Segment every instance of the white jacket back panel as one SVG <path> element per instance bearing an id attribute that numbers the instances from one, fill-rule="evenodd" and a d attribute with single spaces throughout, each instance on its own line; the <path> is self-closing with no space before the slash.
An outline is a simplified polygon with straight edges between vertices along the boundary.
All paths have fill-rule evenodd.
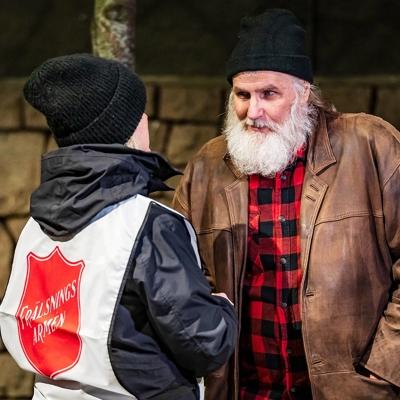
<path id="1" fill-rule="evenodd" d="M 20 367 L 57 381 L 68 380 L 134 398 L 118 382 L 112 369 L 107 346 L 113 314 L 121 291 L 121 286 L 135 240 L 143 223 L 150 200 L 139 195 L 119 204 L 107 214 L 96 220 L 68 241 L 53 240 L 43 233 L 36 221 L 30 219 L 22 233 L 16 249 L 9 284 L 0 309 L 0 320 L 2 337 L 5 345 Z"/>

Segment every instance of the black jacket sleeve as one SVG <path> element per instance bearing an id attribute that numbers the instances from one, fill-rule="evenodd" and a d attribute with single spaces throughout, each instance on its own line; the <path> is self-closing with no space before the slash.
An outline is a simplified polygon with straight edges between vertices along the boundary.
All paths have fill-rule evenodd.
<path id="1" fill-rule="evenodd" d="M 200 268 L 190 241 L 190 236 L 183 217 L 168 211 L 156 204 L 151 204 L 146 219 L 138 238 L 134 254 L 134 267 L 133 276 L 139 295 L 145 304 L 150 322 L 162 342 L 179 366 L 199 376 L 204 376 L 226 363 L 233 351 L 236 344 L 238 327 L 236 315 L 233 307 L 226 299 L 211 295 L 211 289 Z"/>

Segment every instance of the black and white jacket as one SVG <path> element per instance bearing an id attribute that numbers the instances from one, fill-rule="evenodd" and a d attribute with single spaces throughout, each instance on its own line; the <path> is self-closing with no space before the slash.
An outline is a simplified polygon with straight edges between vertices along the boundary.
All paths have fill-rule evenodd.
<path id="1" fill-rule="evenodd" d="M 20 366 L 37 374 L 34 399 L 163 399 L 186 400 L 200 398 L 197 379 L 222 366 L 229 358 L 234 348 L 237 336 L 237 322 L 233 307 L 227 300 L 210 294 L 211 290 L 201 271 L 194 232 L 185 217 L 146 197 L 150 192 L 169 188 L 162 182 L 177 173 L 160 155 L 130 149 L 119 145 L 82 145 L 59 149 L 44 156 L 42 162 L 42 182 L 31 198 L 31 218 L 24 229 L 16 249 L 10 281 L 0 309 L 0 324 L 3 341 Z"/>

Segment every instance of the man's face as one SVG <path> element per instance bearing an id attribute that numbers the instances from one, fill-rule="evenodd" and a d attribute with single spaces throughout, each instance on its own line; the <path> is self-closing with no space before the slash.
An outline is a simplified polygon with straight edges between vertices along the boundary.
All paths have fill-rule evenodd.
<path id="1" fill-rule="evenodd" d="M 246 124 L 246 129 L 250 131 L 267 133 L 269 131 L 268 124 L 281 124 L 288 118 L 292 105 L 296 99 L 296 95 L 293 83 L 293 78 L 289 75 L 283 73 L 272 71 L 255 71 L 253 72 L 244 72 L 237 75 L 233 78 L 233 90 L 234 107 L 237 117 L 242 121 L 255 121 L 259 122 L 252 125 Z"/>
<path id="2" fill-rule="evenodd" d="M 227 140 L 227 147 L 232 159 L 239 170 L 245 174 L 260 174 L 264 176 L 273 176 L 277 173 L 283 171 L 294 159 L 298 150 L 304 146 L 315 125 L 317 113 L 316 109 L 308 103 L 310 84 L 297 78 L 282 73 L 266 71 L 240 73 L 234 77 L 232 90 L 227 107 L 224 132 Z"/>

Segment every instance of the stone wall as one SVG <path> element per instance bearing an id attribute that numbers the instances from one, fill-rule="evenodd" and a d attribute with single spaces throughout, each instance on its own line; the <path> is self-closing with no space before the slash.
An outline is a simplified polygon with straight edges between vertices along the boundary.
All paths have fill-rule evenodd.
<path id="1" fill-rule="evenodd" d="M 22 98 L 21 91 L 24 79 L 0 79 L 0 285 L 0 298 L 3 297 L 9 274 L 12 257 L 16 242 L 22 228 L 28 217 L 30 193 L 38 186 L 40 177 L 40 155 L 57 147 L 47 130 L 44 118 L 30 107 Z M 226 93 L 228 88 L 223 79 L 189 78 L 184 80 L 171 77 L 146 77 L 146 81 L 149 99 L 147 109 L 150 120 L 151 141 L 153 150 L 163 153 L 177 167 L 183 169 L 188 160 L 204 143 L 218 134 L 222 123 Z M 381 76 L 347 79 L 320 78 L 318 81 L 324 93 L 337 107 L 339 111 L 375 113 L 400 128 L 400 77 Z M 33 377 L 19 369 L 7 353 L 0 340 L 0 399 L 24 399 L 30 397 Z M 173 192 L 165 194 L 155 194 L 156 198 L 169 205 Z M 175 187 L 179 179 L 172 178 L 169 184 Z"/>

